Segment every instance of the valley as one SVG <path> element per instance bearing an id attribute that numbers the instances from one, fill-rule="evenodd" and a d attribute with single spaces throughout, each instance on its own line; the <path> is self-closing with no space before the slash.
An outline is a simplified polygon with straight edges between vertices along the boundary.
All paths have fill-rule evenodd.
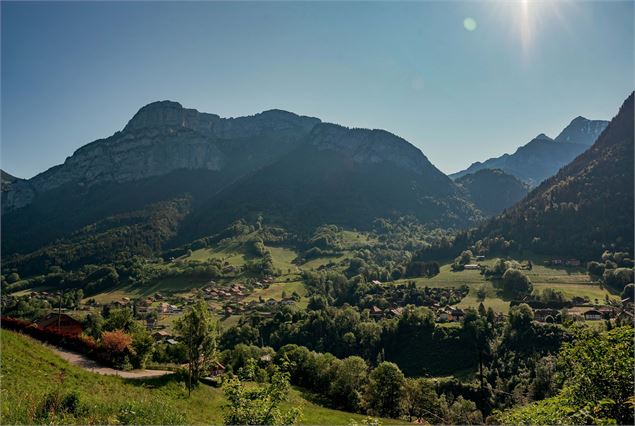
<path id="1" fill-rule="evenodd" d="M 539 184 L 495 168 L 449 179 L 409 142 L 386 131 L 343 127 L 277 109 L 231 120 L 185 108 L 174 102 L 155 102 L 140 109 L 121 132 L 80 148 L 61 165 L 25 181 L 3 174 L 2 340 L 11 348 L 2 358 L 10 381 L 3 389 L 2 416 L 17 423 L 246 423 L 369 424 L 411 422 L 466 424 L 525 422 L 544 415 L 552 423 L 569 423 L 584 415 L 587 402 L 566 398 L 579 384 L 565 372 L 579 364 L 571 347 L 584 352 L 593 338 L 620 354 L 633 325 L 633 169 L 629 159 L 633 153 L 633 94 L 607 126 L 578 119 L 559 141 L 533 141 L 531 146 L 571 143 L 578 136 L 587 145 L 579 156 Z M 175 373 L 152 379 L 99 378 L 62 361 L 35 340 L 63 348 L 113 371 L 155 370 Z M 631 421 L 623 406 L 624 392 L 618 392 L 601 420 Z M 622 364 L 605 366 L 614 373 L 617 389 L 624 389 Z M 35 385 L 56 374 L 61 378 L 45 386 Z M 555 400 L 568 406 L 566 411 L 551 410 Z M 114 391 L 121 396 L 109 401 L 106 396 Z"/>

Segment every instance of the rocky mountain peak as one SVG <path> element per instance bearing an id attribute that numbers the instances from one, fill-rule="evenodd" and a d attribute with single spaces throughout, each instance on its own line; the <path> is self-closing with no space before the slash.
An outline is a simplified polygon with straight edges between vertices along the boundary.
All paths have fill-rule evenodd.
<path id="1" fill-rule="evenodd" d="M 386 161 L 391 162 L 416 173 L 421 174 L 430 169 L 436 169 L 420 150 L 405 140 L 387 131 L 375 129 L 350 128 L 330 123 L 322 123 L 314 128 L 309 137 L 312 144 L 321 150 L 332 150 L 359 163 L 378 164 Z"/>
<path id="2" fill-rule="evenodd" d="M 141 108 L 133 117 L 125 127 L 124 131 L 136 130 L 145 128 L 160 127 L 166 126 L 171 127 L 182 127 L 197 130 L 209 131 L 215 123 L 219 121 L 220 117 L 214 114 L 201 113 L 194 109 L 187 109 L 177 102 L 166 100 L 151 103 Z"/>
<path id="3" fill-rule="evenodd" d="M 578 116 L 572 120 L 568 126 L 555 138 L 555 142 L 574 143 L 582 144 L 589 146 L 593 144 L 608 125 L 609 121 L 599 120 L 590 120 L 582 116 Z"/>
<path id="4" fill-rule="evenodd" d="M 538 135 L 532 140 L 539 140 L 552 141 L 553 139 L 546 135 L 547 134 L 542 133 Z"/>

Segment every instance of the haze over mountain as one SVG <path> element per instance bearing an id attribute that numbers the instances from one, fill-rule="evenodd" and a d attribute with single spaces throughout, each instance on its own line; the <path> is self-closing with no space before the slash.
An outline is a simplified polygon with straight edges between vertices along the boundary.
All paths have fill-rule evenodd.
<path id="1" fill-rule="evenodd" d="M 503 214 L 470 233 L 470 239 L 474 241 L 484 238 L 501 236 L 523 247 L 540 253 L 577 256 L 583 259 L 598 258 L 604 250 L 633 252 L 634 182 L 634 103 L 632 92 L 609 125 L 594 144 L 586 151 L 552 177 L 543 182 L 524 199 Z"/>
<path id="2" fill-rule="evenodd" d="M 455 182 L 466 190 L 476 207 L 486 215 L 491 216 L 498 214 L 522 199 L 529 191 L 528 185 L 521 181 L 517 178 L 498 169 L 483 169 L 471 174 L 467 174 L 456 179 Z"/>
<path id="3" fill-rule="evenodd" d="M 265 219 L 295 230 L 305 230 L 328 222 L 360 228 L 368 227 L 375 218 L 396 215 L 411 215 L 432 226 L 461 227 L 474 223 L 482 217 L 460 188 L 429 162 L 423 153 L 405 140 L 382 130 L 351 129 L 284 111 L 273 110 L 247 117 L 225 118 L 184 108 L 176 102 L 164 101 L 150 104 L 140 109 L 122 131 L 83 146 L 64 162 L 30 179 L 15 181 L 2 192 L 3 210 L 3 255 L 31 252 L 56 241 L 55 254 L 65 241 L 85 241 L 83 251 L 64 254 L 72 259 L 107 251 L 152 253 L 168 242 L 186 241 L 217 232 L 236 219 L 263 215 Z"/>
<path id="4" fill-rule="evenodd" d="M 514 176 L 532 186 L 536 186 L 545 179 L 552 176 L 561 168 L 587 149 L 592 145 L 609 123 L 602 120 L 589 120 L 583 117 L 576 117 L 554 140 L 544 134 L 540 134 L 526 144 L 520 147 L 512 154 L 507 154 L 481 162 L 474 163 L 464 170 L 450 175 L 453 179 L 484 169 L 499 169 Z"/>

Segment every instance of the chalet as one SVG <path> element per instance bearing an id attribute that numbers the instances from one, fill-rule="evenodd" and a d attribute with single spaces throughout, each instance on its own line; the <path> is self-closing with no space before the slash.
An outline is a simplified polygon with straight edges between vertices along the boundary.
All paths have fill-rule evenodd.
<path id="1" fill-rule="evenodd" d="M 464 267 L 465 270 L 480 270 L 480 265 L 476 264 L 466 264 Z"/>
<path id="2" fill-rule="evenodd" d="M 296 302 L 293 299 L 289 298 L 288 298 L 280 301 L 280 304 L 283 305 L 292 305 Z"/>
<path id="3" fill-rule="evenodd" d="M 172 338 L 171 339 L 167 339 L 166 342 L 167 343 L 170 345 L 175 345 L 179 343 L 178 341 Z"/>
<path id="4" fill-rule="evenodd" d="M 603 317 L 602 313 L 595 309 L 591 309 L 583 313 L 584 319 L 588 321 L 591 320 L 601 320 Z"/>
<path id="5" fill-rule="evenodd" d="M 49 331 L 59 332 L 64 334 L 79 335 L 83 332 L 83 326 L 81 322 L 66 314 L 50 313 L 36 322 L 39 328 Z"/>
<path id="6" fill-rule="evenodd" d="M 224 365 L 218 362 L 213 362 L 212 365 L 212 369 L 210 373 L 212 377 L 216 377 L 225 373 L 225 369 Z"/>
<path id="7" fill-rule="evenodd" d="M 161 341 L 166 340 L 173 337 L 172 336 L 169 332 L 163 330 L 153 333 L 152 336 L 154 337 L 155 341 Z"/>
<path id="8" fill-rule="evenodd" d="M 437 321 L 440 322 L 446 322 L 451 321 L 451 314 L 448 309 L 442 308 L 437 312 L 438 314 Z"/>
<path id="9" fill-rule="evenodd" d="M 581 263 L 580 260 L 576 259 L 568 259 L 570 260 L 566 260 L 565 263 L 568 266 L 580 266 Z"/>
<path id="10" fill-rule="evenodd" d="M 464 311 L 458 308 L 448 306 L 438 311 L 438 316 L 437 320 L 440 322 L 460 322 L 464 317 Z"/>
<path id="11" fill-rule="evenodd" d="M 372 280 L 372 284 L 376 285 L 380 285 L 382 284 L 381 281 L 377 280 Z"/>
<path id="12" fill-rule="evenodd" d="M 596 309 L 597 311 L 601 313 L 603 318 L 605 319 L 609 319 L 614 317 L 615 315 L 615 310 L 613 307 L 609 306 L 601 306 Z"/>
<path id="13" fill-rule="evenodd" d="M 548 316 L 549 317 L 550 316 L 555 319 L 555 316 L 559 313 L 557 310 L 553 309 L 535 309 L 534 312 L 534 319 L 537 321 L 541 322 L 545 322 Z"/>
<path id="14" fill-rule="evenodd" d="M 226 307 L 225 310 L 225 315 L 227 316 L 231 316 L 233 313 L 233 309 L 230 307 Z"/>
<path id="15" fill-rule="evenodd" d="M 463 310 L 459 309 L 460 308 L 451 307 L 450 310 L 452 317 L 452 321 L 458 322 L 463 320 L 465 314 Z"/>
<path id="16" fill-rule="evenodd" d="M 271 362 L 272 360 L 272 359 L 271 355 L 267 354 L 260 356 L 260 361 L 265 362 Z"/>
<path id="17" fill-rule="evenodd" d="M 388 311 L 388 316 L 393 317 L 398 317 L 402 315 L 404 308 L 402 307 L 395 307 L 397 308 L 393 308 Z"/>
<path id="18" fill-rule="evenodd" d="M 477 255 L 476 257 L 475 255 L 475 260 L 478 261 L 483 261 L 485 260 L 485 256 L 483 255 Z"/>
<path id="19" fill-rule="evenodd" d="M 168 312 L 170 308 L 170 304 L 166 303 L 167 302 L 163 302 L 159 304 L 158 311 L 162 313 L 166 313 Z"/>
<path id="20" fill-rule="evenodd" d="M 370 310 L 370 315 L 375 318 L 383 316 L 383 312 L 382 309 L 376 306 L 373 306 Z"/>

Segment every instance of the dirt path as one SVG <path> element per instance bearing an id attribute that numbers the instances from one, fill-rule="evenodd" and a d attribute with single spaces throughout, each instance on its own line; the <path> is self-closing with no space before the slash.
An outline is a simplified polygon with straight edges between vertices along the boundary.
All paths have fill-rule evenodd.
<path id="1" fill-rule="evenodd" d="M 58 355 L 72 364 L 80 367 L 88 371 L 103 375 L 116 375 L 125 378 L 147 378 L 161 376 L 174 373 L 172 371 L 162 370 L 143 370 L 123 371 L 103 366 L 81 354 L 61 348 L 51 347 L 52 350 Z"/>

